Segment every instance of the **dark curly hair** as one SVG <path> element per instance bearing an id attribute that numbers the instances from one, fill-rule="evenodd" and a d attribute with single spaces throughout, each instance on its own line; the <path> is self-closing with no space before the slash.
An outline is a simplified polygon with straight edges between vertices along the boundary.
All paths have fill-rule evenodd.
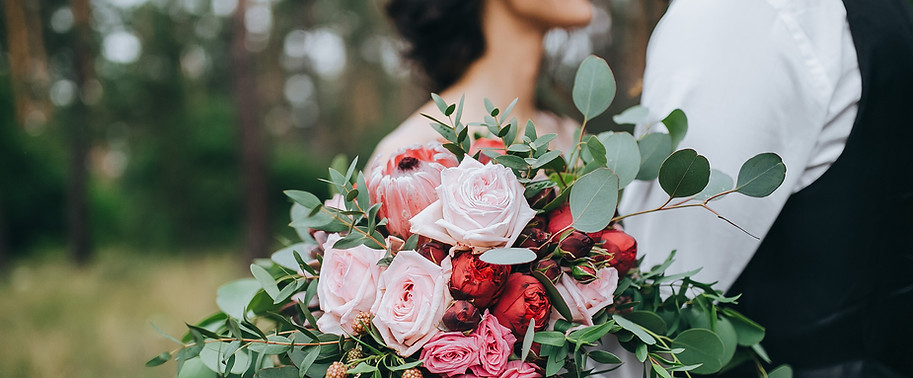
<path id="1" fill-rule="evenodd" d="M 481 24 L 481 14 L 482 0 L 389 0 L 386 7 L 387 13 L 398 31 L 409 44 L 405 56 L 419 65 L 429 80 L 430 90 L 439 91 L 452 85 L 466 70 L 470 64 L 481 56 L 485 49 L 485 42 Z"/>

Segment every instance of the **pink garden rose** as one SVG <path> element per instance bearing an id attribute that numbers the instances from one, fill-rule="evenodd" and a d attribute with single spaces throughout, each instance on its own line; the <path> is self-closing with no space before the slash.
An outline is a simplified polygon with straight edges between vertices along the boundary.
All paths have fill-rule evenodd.
<path id="1" fill-rule="evenodd" d="M 464 374 L 472 366 L 478 364 L 479 351 L 479 347 L 476 336 L 467 336 L 460 332 L 445 332 L 438 334 L 426 344 L 423 347 L 420 357 L 423 361 L 423 367 L 432 373 L 444 375 L 450 377 Z"/>
<path id="2" fill-rule="evenodd" d="M 511 361 L 506 364 L 505 368 L 498 377 L 501 378 L 538 378 L 543 377 L 540 370 L 536 365 L 524 362 L 525 361 L 515 360 L 516 361 Z"/>
<path id="3" fill-rule="evenodd" d="M 409 356 L 416 352 L 439 332 L 437 327 L 441 322 L 443 314 L 451 300 L 448 288 L 450 262 L 448 257 L 441 263 L 448 268 L 442 268 L 414 251 L 400 251 L 389 266 L 381 275 L 378 287 L 379 295 L 371 308 L 373 315 L 373 322 L 387 345 L 402 356 Z"/>
<path id="4" fill-rule="evenodd" d="M 323 332 L 341 335 L 345 333 L 353 334 L 352 326 L 356 317 L 360 311 L 370 311 L 375 300 L 378 290 L 377 286 L 381 275 L 381 268 L 376 262 L 384 257 L 386 251 L 372 249 L 362 245 L 348 249 L 337 249 L 332 247 L 342 237 L 335 233 L 329 235 L 324 245 L 325 250 L 321 270 L 321 276 L 318 282 L 317 291 L 320 307 L 324 314 L 318 319 L 317 326 Z"/>
<path id="5" fill-rule="evenodd" d="M 382 203 L 378 215 L 388 219 L 387 229 L 391 234 L 399 236 L 405 240 L 411 235 L 409 220 L 438 198 L 435 189 L 441 182 L 440 172 L 447 167 L 454 167 L 459 163 L 454 155 L 439 144 L 430 144 L 425 146 L 415 145 L 400 150 L 384 163 L 379 156 L 367 179 L 367 184 L 372 203 Z"/>
<path id="6" fill-rule="evenodd" d="M 501 165 L 491 164 L 484 165 L 466 155 L 458 167 L 445 169 L 441 173 L 441 184 L 437 189 L 438 199 L 410 220 L 412 232 L 452 245 L 468 246 L 482 249 L 512 245 L 526 225 L 537 214 L 529 206 L 524 196 L 524 188 L 510 169 Z"/>
<path id="7" fill-rule="evenodd" d="M 617 269 L 606 267 L 595 272 L 596 278 L 591 282 L 583 284 L 567 274 L 563 275 L 556 287 L 558 291 L 569 307 L 574 321 L 589 326 L 593 326 L 592 316 L 601 309 L 613 303 L 613 295 L 619 281 Z"/>
<path id="8" fill-rule="evenodd" d="M 498 319 L 486 312 L 478 326 L 474 334 L 477 338 L 480 364 L 476 366 L 471 367 L 472 372 L 479 376 L 497 376 L 504 368 L 513 349 L 514 344 L 517 340 L 510 330 L 499 323 Z"/>

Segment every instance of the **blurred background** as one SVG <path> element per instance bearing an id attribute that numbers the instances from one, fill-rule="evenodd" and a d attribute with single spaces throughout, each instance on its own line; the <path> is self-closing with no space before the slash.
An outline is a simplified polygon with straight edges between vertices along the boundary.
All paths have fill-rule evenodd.
<path id="1" fill-rule="evenodd" d="M 328 188 L 317 180 L 336 155 L 368 157 L 376 142 L 430 97 L 415 74 L 399 55 L 402 45 L 384 16 L 382 0 L 2 0 L 0 35 L 0 337 L 0 377 L 95 377 L 174 376 L 174 364 L 144 369 L 146 360 L 176 346 L 156 332 L 151 323 L 174 336 L 184 333 L 184 322 L 195 323 L 216 310 L 215 289 L 222 283 L 246 275 L 249 262 L 291 242 L 296 235 L 287 225 L 289 203 L 281 190 L 303 189 L 324 197 Z M 666 0 L 596 0 L 593 24 L 584 30 L 551 32 L 544 41 L 547 51 L 538 93 L 545 108 L 578 119 L 569 96 L 576 66 L 590 53 L 607 59 L 618 80 L 618 95 L 607 115 L 593 121 L 592 132 L 617 128 L 609 117 L 638 102 L 644 52 L 649 33 L 667 5 Z"/>

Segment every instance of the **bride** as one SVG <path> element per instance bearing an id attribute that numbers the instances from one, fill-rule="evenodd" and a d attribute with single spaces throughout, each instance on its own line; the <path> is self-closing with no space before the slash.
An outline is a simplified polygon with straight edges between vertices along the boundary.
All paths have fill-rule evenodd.
<path id="1" fill-rule="evenodd" d="M 554 143 L 556 148 L 569 149 L 574 143 L 573 134 L 577 126 L 575 122 L 536 107 L 535 88 L 544 51 L 542 41 L 545 34 L 551 28 L 573 28 L 587 25 L 592 17 L 592 7 L 588 0 L 390 0 L 386 8 L 389 16 L 410 47 L 407 56 L 420 66 L 431 85 L 432 90 L 439 93 L 447 103 L 456 103 L 465 95 L 463 120 L 482 121 L 485 114 L 483 99 L 488 97 L 495 106 L 504 109 L 514 98 L 519 99 L 512 113 L 521 126 L 532 119 L 539 134 L 554 133 L 558 136 Z M 405 146 L 439 140 L 439 136 L 428 124 L 422 113 L 439 116 L 440 112 L 432 102 L 427 102 L 379 143 L 372 155 L 385 157 Z"/>

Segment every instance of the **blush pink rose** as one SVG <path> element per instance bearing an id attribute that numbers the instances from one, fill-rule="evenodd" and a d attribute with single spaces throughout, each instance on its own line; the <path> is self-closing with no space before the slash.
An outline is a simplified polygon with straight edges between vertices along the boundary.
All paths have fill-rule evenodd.
<path id="1" fill-rule="evenodd" d="M 450 377 L 464 374 L 472 366 L 478 364 L 478 343 L 475 337 L 467 336 L 460 332 L 446 332 L 438 334 L 422 347 L 422 351 L 420 357 L 423 361 L 423 367 L 432 373 L 444 375 Z"/>
<path id="2" fill-rule="evenodd" d="M 512 245 L 526 225 L 537 214 L 529 206 L 524 196 L 524 188 L 510 169 L 501 165 L 493 164 L 484 165 L 466 155 L 458 167 L 448 168 L 441 172 L 441 184 L 437 189 L 438 199 L 410 220 L 412 232 L 452 245 L 462 245 L 481 249 L 508 246 Z"/>
<path id="3" fill-rule="evenodd" d="M 382 269 L 376 262 L 384 257 L 386 251 L 373 249 L 364 246 L 360 246 L 348 249 L 337 249 L 332 247 L 342 237 L 335 233 L 329 235 L 324 245 L 325 250 L 321 270 L 321 275 L 317 285 L 317 295 L 320 307 L 324 314 L 318 319 L 317 326 L 322 332 L 341 335 L 353 333 L 352 325 L 359 312 L 370 311 L 375 301 Z"/>
<path id="4" fill-rule="evenodd" d="M 589 326 L 593 326 L 592 316 L 601 309 L 613 304 L 613 294 L 617 287 L 619 278 L 616 268 L 606 267 L 595 272 L 596 279 L 584 285 L 568 274 L 563 275 L 556 287 L 558 291 L 569 307 L 574 321 Z"/>
<path id="5" fill-rule="evenodd" d="M 373 322 L 387 345 L 402 356 L 410 356 L 421 348 L 439 332 L 437 327 L 441 322 L 443 314 L 451 300 L 447 284 L 449 280 L 449 258 L 445 258 L 441 265 L 446 265 L 448 269 L 442 268 L 414 251 L 400 251 L 389 266 L 381 275 L 378 287 L 379 295 L 371 308 L 373 315 Z"/>
<path id="6" fill-rule="evenodd" d="M 425 146 L 415 145 L 400 150 L 384 162 L 378 156 L 366 180 L 372 203 L 382 203 L 378 216 L 388 218 L 387 230 L 392 234 L 405 239 L 411 236 L 409 219 L 438 199 L 435 189 L 441 182 L 440 172 L 447 167 L 455 167 L 458 163 L 456 157 L 438 144 L 429 144 Z"/>
<path id="7" fill-rule="evenodd" d="M 539 367 L 533 364 L 518 360 L 511 361 L 506 364 L 505 368 L 498 377 L 501 378 L 539 378 L 543 376 Z"/>
<path id="8" fill-rule="evenodd" d="M 486 311 L 474 334 L 477 337 L 479 357 L 479 365 L 471 367 L 472 372 L 479 376 L 497 376 L 504 368 L 513 349 L 514 344 L 517 340 L 510 330 L 499 323 L 497 318 L 490 314 Z"/>

